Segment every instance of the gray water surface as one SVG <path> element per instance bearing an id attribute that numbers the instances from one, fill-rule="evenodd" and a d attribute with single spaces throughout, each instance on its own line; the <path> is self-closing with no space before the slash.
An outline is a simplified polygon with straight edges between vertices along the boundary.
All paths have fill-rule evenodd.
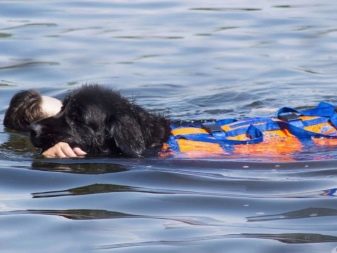
<path id="1" fill-rule="evenodd" d="M 17 1 L 0 1 L 0 118 L 1 122 L 11 97 L 20 90 L 34 88 L 47 95 L 59 96 L 86 83 L 99 83 L 115 89 L 150 110 L 164 113 L 172 119 L 199 119 L 273 115 L 277 108 L 284 106 L 299 108 L 315 105 L 322 100 L 337 104 L 337 3 L 329 0 L 227 1 L 122 1 L 99 0 L 95 1 Z M 0 123 L 0 252 L 51 252 L 55 253 L 82 252 L 285 252 L 326 253 L 337 252 L 337 204 L 336 200 L 337 174 L 336 150 L 322 151 L 323 161 L 309 161 L 317 150 L 310 150 L 307 161 L 294 163 L 254 162 L 240 159 L 228 160 L 120 159 L 108 158 L 68 159 L 42 159 L 31 147 L 27 136 L 7 131 Z"/>

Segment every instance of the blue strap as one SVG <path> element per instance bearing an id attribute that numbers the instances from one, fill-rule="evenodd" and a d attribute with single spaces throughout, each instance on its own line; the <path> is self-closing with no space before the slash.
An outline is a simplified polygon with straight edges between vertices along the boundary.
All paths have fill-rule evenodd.
<path id="1" fill-rule="evenodd" d="M 282 117 L 282 116 L 287 114 L 293 116 L 291 115 L 306 116 L 315 116 L 331 118 L 337 115 L 336 114 L 335 108 L 332 104 L 325 102 L 321 102 L 315 107 L 310 109 L 302 110 L 299 111 L 289 107 L 284 107 L 278 110 L 277 115 L 278 118 Z"/>
<path id="2" fill-rule="evenodd" d="M 178 135 L 174 137 L 177 139 L 183 139 L 195 141 L 198 141 L 214 143 L 218 143 L 221 145 L 228 145 L 249 144 L 254 144 L 259 143 L 263 141 L 263 134 L 261 130 L 260 130 L 256 127 L 250 124 L 246 131 L 246 134 L 249 139 L 247 140 L 234 140 L 228 139 L 228 137 L 224 131 L 216 131 L 205 134 L 194 134 Z"/>
<path id="3" fill-rule="evenodd" d="M 249 118 L 230 125 L 230 130 L 226 131 L 227 136 L 235 136 L 248 133 L 247 132 L 247 128 L 251 125 L 255 126 L 257 128 L 262 132 L 268 131 L 279 130 L 280 130 L 280 125 L 279 127 L 278 121 L 273 120 L 272 118 L 261 117 L 259 118 Z"/>
<path id="4" fill-rule="evenodd" d="M 310 131 L 304 129 L 304 122 L 298 117 L 303 116 L 315 116 L 325 118 L 333 127 L 337 128 L 337 114 L 334 106 L 328 103 L 324 102 L 320 102 L 316 107 L 309 109 L 299 111 L 292 108 L 286 107 L 279 109 L 277 113 L 277 117 L 283 121 L 279 124 L 283 127 L 288 129 L 291 133 L 300 138 L 309 138 L 313 137 L 318 138 L 322 137 L 325 138 L 337 138 L 337 136 L 317 133 Z"/>
<path id="5" fill-rule="evenodd" d="M 219 142 L 219 141 L 223 144 L 228 145 L 249 144 L 254 144 L 259 143 L 263 141 L 263 134 L 261 130 L 256 127 L 252 124 L 250 124 L 252 122 L 248 121 L 247 122 L 250 125 L 244 129 L 240 129 L 244 131 L 242 131 L 233 136 L 241 134 L 244 134 L 250 139 L 246 140 L 232 140 L 227 138 L 234 135 L 229 135 L 228 132 L 223 131 L 221 127 L 221 126 L 229 124 L 237 121 L 238 120 L 229 119 L 225 119 L 223 120 L 218 120 L 215 122 L 211 123 L 203 124 L 203 126 L 210 134 L 213 137 Z"/>
<path id="6" fill-rule="evenodd" d="M 329 118 L 333 116 L 336 112 L 335 113 L 335 108 L 332 104 L 325 102 L 320 102 L 317 106 L 313 108 L 300 111 L 301 114 L 305 116 L 316 116 L 327 117 Z"/>
<path id="7" fill-rule="evenodd" d="M 237 119 L 231 118 L 227 118 L 229 119 L 224 119 L 218 120 L 217 119 L 216 124 L 222 126 L 220 125 L 224 125 L 232 123 L 238 121 Z"/>

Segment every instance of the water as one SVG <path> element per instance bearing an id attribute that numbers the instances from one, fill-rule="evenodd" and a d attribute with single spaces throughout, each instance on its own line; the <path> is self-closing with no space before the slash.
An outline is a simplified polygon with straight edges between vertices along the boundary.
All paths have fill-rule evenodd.
<path id="1" fill-rule="evenodd" d="M 47 95 L 61 96 L 68 90 L 86 83 L 99 83 L 116 89 L 150 110 L 162 112 L 174 119 L 197 119 L 271 115 L 281 106 L 303 107 L 314 105 L 323 100 L 336 104 L 337 58 L 337 2 L 325 0 L 269 1 L 264 0 L 202 1 L 36 1 L 17 1 L 0 1 L 0 118 L 1 122 L 11 96 L 21 89 L 35 88 Z M 337 176 L 336 159 L 291 163 L 207 160 L 114 159 L 110 158 L 70 160 L 42 159 L 34 153 L 27 137 L 6 131 L 0 124 L 0 252 L 229 252 L 337 252 L 337 204 L 336 200 Z M 308 154 L 309 159 L 316 152 L 312 149 Z M 330 149 L 323 154 L 329 156 Z"/>

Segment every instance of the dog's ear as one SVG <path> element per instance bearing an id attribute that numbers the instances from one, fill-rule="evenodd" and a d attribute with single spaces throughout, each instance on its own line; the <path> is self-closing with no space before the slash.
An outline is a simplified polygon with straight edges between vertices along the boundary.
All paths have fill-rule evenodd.
<path id="1" fill-rule="evenodd" d="M 118 119 L 113 122 L 110 126 L 110 135 L 113 139 L 116 145 L 125 155 L 133 157 L 140 157 L 145 150 L 145 141 L 140 126 L 136 120 L 128 115 L 124 115 Z"/>

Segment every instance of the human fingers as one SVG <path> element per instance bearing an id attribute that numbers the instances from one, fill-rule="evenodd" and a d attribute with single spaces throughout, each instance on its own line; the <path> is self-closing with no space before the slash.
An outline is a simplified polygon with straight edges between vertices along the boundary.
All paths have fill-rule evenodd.
<path id="1" fill-rule="evenodd" d="M 73 150 L 68 143 L 66 143 L 62 142 L 61 144 L 60 142 L 60 154 L 63 158 L 62 154 L 63 155 L 66 157 L 72 158 L 73 157 L 77 157 L 77 155 Z"/>
<path id="2" fill-rule="evenodd" d="M 76 157 L 76 154 L 73 152 L 68 143 L 63 142 L 59 142 L 42 153 L 43 156 L 47 158 L 61 158 L 72 157 Z"/>
<path id="3" fill-rule="evenodd" d="M 53 158 L 57 155 L 56 154 L 55 150 L 52 149 L 55 147 L 51 147 L 53 148 L 50 148 L 46 150 L 42 153 L 42 157 L 43 156 L 47 158 Z"/>
<path id="4" fill-rule="evenodd" d="M 75 147 L 74 149 L 73 147 L 73 152 L 78 156 L 84 156 L 88 154 L 80 148 L 79 147 Z"/>
<path id="5" fill-rule="evenodd" d="M 47 158 L 65 158 L 66 156 L 59 147 L 56 147 L 54 146 L 50 148 L 42 153 L 43 156 Z"/>
<path id="6" fill-rule="evenodd" d="M 64 152 L 60 149 L 59 149 L 55 151 L 54 158 L 67 158 L 66 154 L 64 154 Z"/>

